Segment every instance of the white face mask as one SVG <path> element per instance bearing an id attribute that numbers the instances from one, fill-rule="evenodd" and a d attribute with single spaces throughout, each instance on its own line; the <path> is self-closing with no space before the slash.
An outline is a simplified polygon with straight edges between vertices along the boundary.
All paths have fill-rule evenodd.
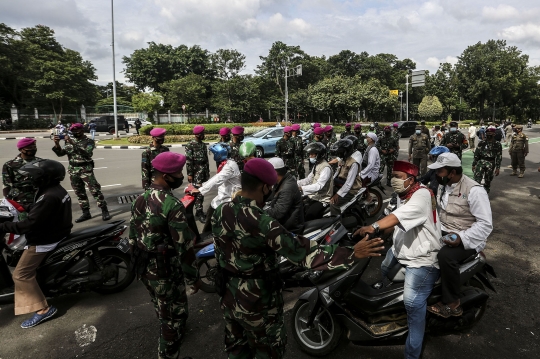
<path id="1" fill-rule="evenodd" d="M 456 132 L 457 130 L 457 128 L 453 127 L 451 127 L 450 130 L 450 132 Z"/>
<path id="2" fill-rule="evenodd" d="M 310 157 L 309 160 L 311 164 L 315 164 L 317 160 L 318 159 L 314 158 Z"/>
<path id="3" fill-rule="evenodd" d="M 416 134 L 421 134 L 421 130 L 416 130 L 416 132 L 415 130 Z"/>
<path id="4" fill-rule="evenodd" d="M 410 186 L 410 185 L 405 188 L 404 186 L 404 182 L 408 180 L 407 179 L 403 180 L 398 178 L 393 177 L 392 179 L 391 177 L 391 185 L 395 192 L 399 194 L 403 193 L 403 192 L 407 191 Z"/>

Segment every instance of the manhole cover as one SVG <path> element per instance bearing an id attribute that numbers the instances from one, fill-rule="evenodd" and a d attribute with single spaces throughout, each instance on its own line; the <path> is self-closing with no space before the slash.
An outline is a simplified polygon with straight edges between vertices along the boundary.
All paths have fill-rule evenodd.
<path id="1" fill-rule="evenodd" d="M 133 194 L 131 195 L 125 195 L 117 197 L 119 205 L 120 204 L 126 204 L 134 202 L 140 195 L 141 194 Z"/>

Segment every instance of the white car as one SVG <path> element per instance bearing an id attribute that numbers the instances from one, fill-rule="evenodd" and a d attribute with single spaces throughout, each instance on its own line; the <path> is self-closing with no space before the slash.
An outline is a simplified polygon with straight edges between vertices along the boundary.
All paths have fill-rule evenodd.
<path id="1" fill-rule="evenodd" d="M 138 118 L 127 118 L 127 121 L 131 129 L 135 127 L 135 124 L 134 124 L 137 119 Z M 151 125 L 152 123 L 148 121 L 144 120 L 141 120 L 141 127 L 143 127 L 147 125 Z"/>

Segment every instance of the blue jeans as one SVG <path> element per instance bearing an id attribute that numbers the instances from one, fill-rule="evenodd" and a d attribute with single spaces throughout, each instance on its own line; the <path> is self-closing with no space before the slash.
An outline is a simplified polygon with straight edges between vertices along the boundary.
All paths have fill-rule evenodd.
<path id="1" fill-rule="evenodd" d="M 95 132 L 97 131 L 94 130 L 92 130 L 90 131 L 92 140 L 94 140 L 95 136 Z"/>
<path id="2" fill-rule="evenodd" d="M 405 347 L 405 359 L 415 359 L 419 358 L 421 354 L 426 322 L 427 300 L 432 290 L 435 283 L 438 279 L 440 274 L 438 269 L 434 267 L 427 267 L 413 268 L 407 267 L 406 270 L 404 288 L 404 303 L 406 310 L 409 331 Z M 389 250 L 381 266 L 381 272 L 385 278 L 388 272 L 398 261 L 393 254 L 393 250 Z"/>

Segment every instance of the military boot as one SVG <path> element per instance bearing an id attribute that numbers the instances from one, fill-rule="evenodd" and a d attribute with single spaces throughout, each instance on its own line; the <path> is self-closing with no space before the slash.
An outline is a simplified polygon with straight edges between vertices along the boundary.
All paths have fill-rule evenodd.
<path id="1" fill-rule="evenodd" d="M 518 174 L 518 178 L 523 178 L 524 176 L 524 171 L 520 171 L 519 176 Z"/>
<path id="2" fill-rule="evenodd" d="M 108 211 L 108 209 L 105 205 L 105 207 L 102 207 L 102 217 L 103 221 L 107 221 L 111 219 L 111 217 Z"/>
<path id="3" fill-rule="evenodd" d="M 74 221 L 77 223 L 78 223 L 91 219 L 92 217 L 90 213 L 89 209 L 83 209 L 83 213 L 82 214 L 79 218 Z"/>
<path id="4" fill-rule="evenodd" d="M 509 175 L 512 176 L 516 176 L 517 175 L 517 171 L 516 170 L 512 170 L 514 171 Z"/>
<path id="5" fill-rule="evenodd" d="M 195 215 L 195 216 L 200 222 L 204 224 L 205 222 L 206 224 L 206 216 L 204 212 L 202 211 L 197 211 Z"/>

